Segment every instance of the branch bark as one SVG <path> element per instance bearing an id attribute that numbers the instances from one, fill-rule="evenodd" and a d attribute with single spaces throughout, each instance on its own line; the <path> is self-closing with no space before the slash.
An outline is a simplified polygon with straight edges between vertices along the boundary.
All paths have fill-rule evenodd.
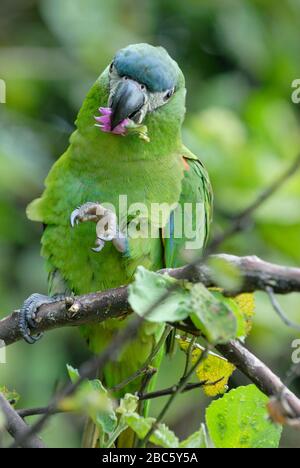
<path id="1" fill-rule="evenodd" d="M 248 350 L 238 341 L 232 341 L 224 345 L 219 345 L 217 348 L 228 361 L 232 363 L 245 375 L 265 394 L 270 397 L 279 396 L 286 401 L 295 414 L 295 417 L 300 418 L 300 401 L 295 394 L 290 391 L 283 383 L 278 376 L 275 375 L 267 366 Z"/>
<path id="2" fill-rule="evenodd" d="M 10 404 L 0 392 L 0 407 L 2 411 L 5 416 L 6 422 L 6 429 L 14 439 L 21 439 L 21 438 L 25 432 L 26 434 L 29 428 L 20 416 L 13 408 Z M 26 438 L 21 446 L 24 448 L 46 448 L 46 447 L 40 438 L 33 434 L 30 438 Z"/>
<path id="3" fill-rule="evenodd" d="M 68 300 L 41 306 L 37 315 L 37 333 L 67 326 L 77 326 L 102 322 L 110 318 L 115 318 L 132 312 L 128 303 L 128 293 L 126 285 L 122 287 L 101 292 L 79 296 Z M 225 294 L 232 296 L 244 292 L 265 291 L 270 287 L 276 294 L 287 294 L 293 292 L 300 292 L 300 268 L 285 267 L 263 261 L 257 257 L 238 257 L 224 254 L 209 257 L 225 260 L 239 270 L 242 279 L 240 287 L 233 291 L 225 291 Z M 167 273 L 171 276 L 178 279 L 186 279 L 192 282 L 200 282 L 209 287 L 218 286 L 211 268 L 207 265 L 199 264 L 198 266 L 190 265 L 175 269 L 164 269 L 159 273 Z M 7 345 L 17 342 L 21 337 L 18 327 L 18 315 L 17 311 L 0 321 L 0 339 Z"/>

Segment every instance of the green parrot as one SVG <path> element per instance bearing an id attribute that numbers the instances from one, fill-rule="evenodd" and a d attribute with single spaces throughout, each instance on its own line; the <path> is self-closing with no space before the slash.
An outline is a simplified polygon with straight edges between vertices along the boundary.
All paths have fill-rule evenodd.
<path id="1" fill-rule="evenodd" d="M 71 293 L 77 295 L 114 288 L 131 282 L 138 265 L 155 271 L 165 267 L 176 267 L 186 263 L 186 251 L 193 250 L 198 255 L 204 247 L 208 237 L 212 210 L 212 193 L 208 175 L 200 160 L 182 144 L 181 129 L 185 114 L 185 99 L 186 93 L 184 76 L 178 65 L 163 48 L 144 44 L 135 44 L 120 50 L 92 87 L 84 101 L 76 122 L 76 131 L 71 135 L 69 147 L 52 168 L 47 178 L 42 196 L 30 204 L 27 211 L 29 219 L 43 223 L 42 254 L 45 259 L 49 276 L 49 296 L 34 294 L 26 300 L 20 312 L 19 327 L 26 341 L 32 344 L 41 337 L 34 334 L 36 312 L 42 304 L 56 301 Z M 162 336 L 165 326 L 145 321 L 138 335 L 122 352 L 117 361 L 107 363 L 102 376 L 104 385 L 109 388 L 118 384 L 142 367 Z M 91 350 L 97 354 L 110 343 L 118 329 L 128 324 L 130 317 L 120 319 L 110 319 L 98 325 L 83 327 L 83 334 Z M 128 384 L 117 396 L 138 391 L 142 384 L 143 376 Z M 159 365 L 164 349 L 162 348 L 153 365 Z M 178 222 L 178 212 L 188 213 Z M 131 445 L 127 440 L 122 446 Z M 179 235 L 175 231 L 184 231 Z"/>

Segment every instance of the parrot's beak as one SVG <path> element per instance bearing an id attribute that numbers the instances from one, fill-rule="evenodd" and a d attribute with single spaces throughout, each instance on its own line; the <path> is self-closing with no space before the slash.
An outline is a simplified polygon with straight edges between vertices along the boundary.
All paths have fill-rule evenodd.
<path id="1" fill-rule="evenodd" d="M 122 80 L 119 84 L 115 93 L 112 98 L 111 107 L 112 111 L 111 120 L 111 124 L 112 130 L 118 125 L 125 119 L 129 118 L 133 118 L 143 106 L 145 102 L 145 96 L 139 84 L 133 80 L 128 78 Z"/>

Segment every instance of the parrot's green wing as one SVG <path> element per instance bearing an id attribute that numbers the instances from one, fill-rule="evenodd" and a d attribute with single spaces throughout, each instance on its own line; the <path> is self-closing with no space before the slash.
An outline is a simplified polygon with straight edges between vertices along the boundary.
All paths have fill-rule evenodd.
<path id="1" fill-rule="evenodd" d="M 210 226 L 212 219 L 213 196 L 211 184 L 206 169 L 198 158 L 185 147 L 183 147 L 183 162 L 185 170 L 182 185 L 182 189 L 178 206 L 171 214 L 169 223 L 163 233 L 163 240 L 165 256 L 165 264 L 167 268 L 183 266 L 192 256 L 187 253 L 191 253 L 193 258 L 197 255 L 201 255 L 209 236 Z"/>

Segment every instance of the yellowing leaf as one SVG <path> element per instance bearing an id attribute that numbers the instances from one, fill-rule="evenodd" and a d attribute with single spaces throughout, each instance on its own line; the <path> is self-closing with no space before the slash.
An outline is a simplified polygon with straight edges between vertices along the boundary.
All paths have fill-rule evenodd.
<path id="1" fill-rule="evenodd" d="M 196 369 L 196 375 L 200 381 L 205 381 L 208 383 L 202 386 L 206 395 L 212 397 L 226 393 L 228 381 L 232 374 L 235 370 L 235 366 L 222 357 L 214 353 L 209 353 L 207 357 Z M 204 351 L 204 349 L 199 345 L 195 343 L 191 355 L 192 364 L 196 362 Z M 189 340 L 179 339 L 180 348 L 187 353 L 189 346 Z"/>
<path id="2" fill-rule="evenodd" d="M 223 300 L 228 306 L 235 314 L 238 322 L 238 337 L 246 337 L 250 334 L 252 327 L 253 318 L 255 314 L 255 297 L 253 293 L 244 293 L 234 297 L 229 298 L 222 296 L 223 289 L 218 288 L 208 288 L 219 300 Z"/>
<path id="3" fill-rule="evenodd" d="M 222 394 L 226 392 L 227 388 L 228 381 L 235 369 L 235 366 L 230 363 L 222 358 L 216 355 L 210 354 L 204 361 L 203 363 L 199 365 L 196 371 L 197 376 L 200 381 L 217 382 L 213 385 L 204 385 L 203 389 L 207 396 L 213 397 Z"/>
<path id="4" fill-rule="evenodd" d="M 246 337 L 251 332 L 252 326 L 252 320 L 254 316 L 255 312 L 255 299 L 254 294 L 249 293 L 245 293 L 235 297 L 234 300 L 238 306 L 244 317 L 246 333 Z"/>

